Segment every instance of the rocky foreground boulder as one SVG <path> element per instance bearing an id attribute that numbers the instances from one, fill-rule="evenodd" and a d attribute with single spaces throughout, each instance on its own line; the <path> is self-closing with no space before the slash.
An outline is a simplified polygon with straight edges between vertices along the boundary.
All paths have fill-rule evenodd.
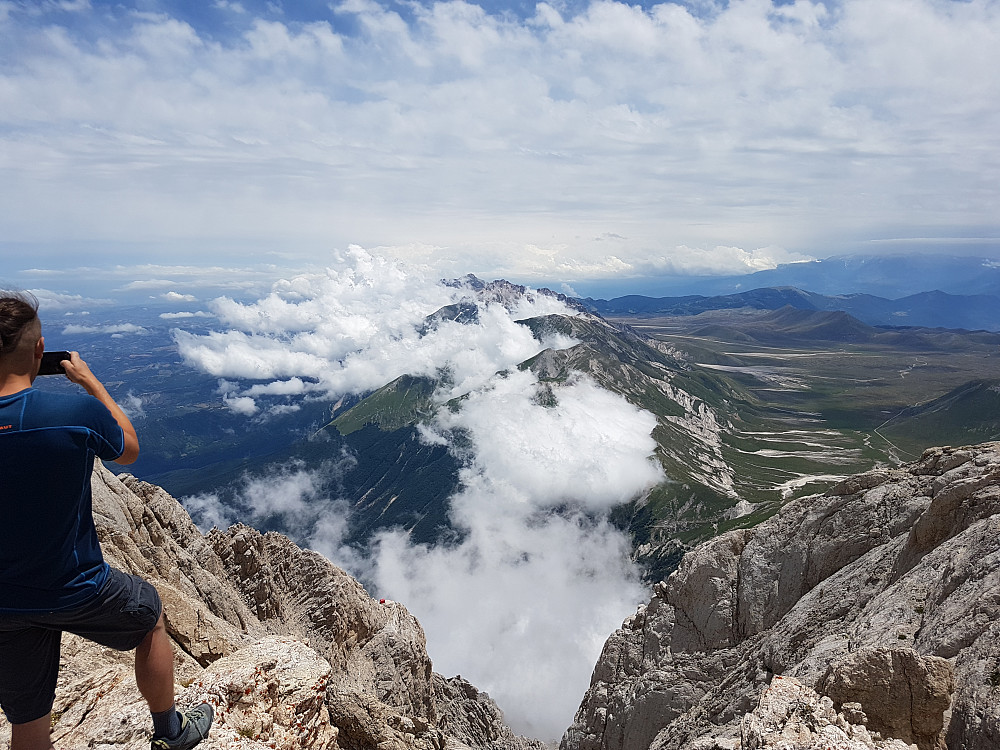
<path id="1" fill-rule="evenodd" d="M 931 449 L 913 464 L 870 472 L 841 482 L 822 495 L 798 499 L 754 529 L 730 531 L 688 552 L 677 571 L 655 587 L 654 596 L 607 641 L 580 709 L 562 741 L 561 750 L 633 750 L 769 748 L 892 748 L 997 750 L 1000 741 L 1000 442 L 971 447 Z"/>
<path id="2" fill-rule="evenodd" d="M 240 749 L 451 750 L 539 750 L 543 744 L 513 735 L 490 697 L 460 678 L 448 679 L 433 673 L 421 626 L 401 603 L 374 601 L 356 580 L 315 552 L 302 550 L 281 534 L 260 532 L 242 525 L 201 534 L 182 507 L 162 489 L 126 475 L 117 478 L 98 462 L 94 472 L 94 510 L 105 555 L 110 564 L 153 581 L 164 600 L 168 631 L 173 639 L 179 706 L 208 701 L 218 716 L 204 750 Z M 65 634 L 53 721 L 53 739 L 58 747 L 128 750 L 148 749 L 151 728 L 148 712 L 135 687 L 131 653 L 122 654 Z M 10 728 L 0 714 L 0 746 L 8 743 Z"/>

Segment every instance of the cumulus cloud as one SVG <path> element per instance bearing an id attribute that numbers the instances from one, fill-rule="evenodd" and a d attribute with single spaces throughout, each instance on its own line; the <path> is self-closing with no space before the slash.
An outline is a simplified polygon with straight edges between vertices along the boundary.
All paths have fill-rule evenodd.
<path id="1" fill-rule="evenodd" d="M 193 318 L 197 317 L 208 318 L 214 317 L 214 314 L 204 311 L 193 311 L 191 312 L 183 312 L 161 313 L 159 317 L 166 320 Z"/>
<path id="2" fill-rule="evenodd" d="M 203 532 L 215 527 L 224 529 L 238 522 L 244 522 L 259 528 L 280 528 L 294 538 L 317 547 L 328 555 L 352 561 L 356 553 L 339 545 L 348 514 L 346 501 L 339 496 L 339 484 L 344 472 L 355 463 L 351 455 L 343 454 L 314 468 L 306 468 L 301 461 L 291 461 L 286 464 L 269 466 L 264 473 L 247 473 L 233 486 L 217 492 L 198 494 L 181 498 L 181 502 Z"/>
<path id="3" fill-rule="evenodd" d="M 112 305 L 113 301 L 109 299 L 101 299 L 89 298 L 82 295 L 62 293 L 46 289 L 35 288 L 28 290 L 38 299 L 40 312 L 43 316 L 49 313 L 63 312 L 68 314 L 76 312 L 85 313 L 96 307 L 104 307 Z"/>
<path id="4" fill-rule="evenodd" d="M 336 396 L 375 389 L 404 374 L 444 378 L 441 399 L 460 395 L 488 380 L 496 372 L 515 365 L 546 348 L 565 348 L 575 342 L 556 333 L 540 341 L 518 319 L 553 313 L 576 314 L 556 299 L 538 294 L 520 299 L 513 311 L 500 304 L 476 304 L 468 288 L 445 285 L 422 269 L 395 262 L 356 247 L 335 256 L 339 263 L 321 274 L 303 275 L 276 283 L 271 294 L 255 303 L 245 304 L 224 297 L 211 304 L 222 325 L 233 328 L 202 335 L 179 330 L 173 331 L 180 353 L 189 363 L 219 377 L 265 380 L 272 383 L 248 388 L 240 395 L 247 400 L 291 386 L 299 392 L 318 392 Z M 425 319 L 439 309 L 463 302 L 475 306 L 477 321 L 471 325 L 444 318 L 425 326 Z M 240 408 L 250 408 L 243 400 Z"/>
<path id="5" fill-rule="evenodd" d="M 172 302 L 191 302 L 196 301 L 196 297 L 191 294 L 184 294 L 173 291 L 169 291 L 159 296 L 164 300 Z"/>
<path id="6" fill-rule="evenodd" d="M 448 446 L 461 464 L 460 489 L 449 501 L 448 516 L 459 537 L 452 545 L 413 546 L 405 532 L 380 533 L 365 559 L 344 545 L 346 505 L 338 505 L 323 516 L 313 512 L 322 498 L 308 469 L 297 466 L 280 474 L 281 490 L 244 480 L 237 497 L 204 496 L 185 501 L 191 511 L 216 524 L 229 517 L 228 503 L 235 502 L 246 518 L 279 518 L 303 540 L 362 578 L 381 595 L 404 601 L 427 631 L 429 651 L 439 672 L 463 674 L 496 697 L 517 730 L 553 741 L 568 726 L 605 638 L 646 594 L 630 561 L 628 539 L 605 520 L 611 507 L 640 495 L 663 479 L 651 434 L 657 419 L 579 374 L 562 383 L 544 383 L 516 366 L 545 349 L 571 347 L 576 341 L 559 334 L 536 339 L 528 326 L 516 322 L 529 317 L 578 314 L 555 297 L 501 286 L 479 297 L 468 285 L 444 283 L 416 268 L 354 248 L 324 272 L 278 281 L 270 295 L 248 305 L 221 298 L 212 305 L 221 322 L 235 328 L 206 335 L 174 333 L 187 362 L 223 377 L 219 389 L 230 408 L 254 417 L 295 405 L 295 400 L 365 392 L 404 374 L 432 376 L 439 383 L 436 414 L 419 426 L 422 441 Z"/>
<path id="7" fill-rule="evenodd" d="M 654 417 L 581 377 L 550 392 L 529 372 L 516 371 L 471 394 L 459 411 L 442 410 L 429 432 L 442 437 L 460 430 L 465 439 L 455 449 L 467 459 L 460 492 L 451 499 L 450 520 L 465 535 L 458 545 L 433 547 L 412 546 L 402 532 L 383 533 L 377 542 L 374 577 L 379 589 L 407 603 L 424 625 L 437 671 L 461 673 L 491 694 L 504 709 L 509 722 L 520 731 L 552 742 L 571 722 L 605 638 L 646 595 L 629 560 L 629 546 L 625 537 L 604 520 L 609 509 L 638 495 L 664 479 L 661 468 L 652 459 Z"/>
<path id="8" fill-rule="evenodd" d="M 223 402 L 233 413 L 245 416 L 251 416 L 257 413 L 258 408 L 254 399 L 249 397 L 241 396 L 232 396 L 227 394 L 223 396 Z"/>
<path id="9" fill-rule="evenodd" d="M 531 371 L 515 371 L 491 380 L 488 386 L 469 395 L 459 411 L 442 410 L 433 426 L 446 432 L 458 430 L 471 437 L 474 444 L 474 463 L 491 476 L 510 477 L 518 492 L 534 509 L 551 508 L 570 501 L 591 512 L 600 512 L 627 501 L 662 478 L 659 467 L 647 459 L 656 446 L 650 434 L 656 425 L 656 417 L 629 405 L 624 399 L 580 375 L 554 391 L 555 405 L 545 405 L 546 394 Z"/>
<path id="10" fill-rule="evenodd" d="M 126 396 L 120 402 L 121 407 L 132 421 L 145 418 L 146 414 L 144 407 L 144 401 L 142 397 L 136 395 L 130 390 Z"/>
<path id="11" fill-rule="evenodd" d="M 39 19 L 21 4 L 4 16 L 4 163 L 2 235 L 9 241 L 55 244 L 110 237 L 131 250 L 135 242 L 161 242 L 156 251 L 243 253 L 249 237 L 260 247 L 294 248 L 303 258 L 333 244 L 437 249 L 434 260 L 497 275 L 512 267 L 532 279 L 549 252 L 543 278 L 555 278 L 557 268 L 613 268 L 612 254 L 629 266 L 685 246 L 719 258 L 696 267 L 746 269 L 725 247 L 842 251 L 843 244 L 911 228 L 917 236 L 937 236 L 957 225 L 996 228 L 994 187 L 1000 149 L 1000 15 L 995 2 L 752 1 L 642 4 L 597 0 L 586 3 L 537 3 L 527 17 L 460 1 L 396 5 L 349 1 L 294 21 L 264 7 L 242 14 L 229 2 L 225 27 L 204 28 L 205 18 L 129 12 L 127 3 L 90 14 L 84 25 L 58 14 Z M 608 237 L 630 237 L 621 251 L 607 252 Z"/>

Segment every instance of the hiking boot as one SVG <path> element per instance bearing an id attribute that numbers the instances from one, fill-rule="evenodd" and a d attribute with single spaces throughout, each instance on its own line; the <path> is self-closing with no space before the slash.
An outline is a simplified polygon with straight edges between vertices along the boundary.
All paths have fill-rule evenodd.
<path id="1" fill-rule="evenodd" d="M 171 739 L 154 737 L 151 742 L 151 750 L 189 750 L 195 747 L 204 739 L 208 737 L 214 714 L 211 705 L 205 703 L 184 712 L 178 712 L 181 718 L 181 731 L 177 738 Z"/>

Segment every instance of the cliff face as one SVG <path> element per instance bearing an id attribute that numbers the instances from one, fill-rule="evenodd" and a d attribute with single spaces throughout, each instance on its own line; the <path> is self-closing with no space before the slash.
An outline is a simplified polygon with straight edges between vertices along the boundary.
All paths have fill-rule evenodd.
<path id="1" fill-rule="evenodd" d="M 215 704 L 217 716 L 210 738 L 199 747 L 256 750 L 267 748 L 361 748 L 437 750 L 466 747 L 514 750 L 539 747 L 540 743 L 513 736 L 495 703 L 459 677 L 448 680 L 433 673 L 420 623 L 399 603 L 373 601 L 357 581 L 316 553 L 302 550 L 279 533 L 262 534 L 244 525 L 202 535 L 181 506 L 161 489 L 126 475 L 118 479 L 98 463 L 94 475 L 94 508 L 105 556 L 112 565 L 147 578 L 157 586 L 166 607 L 168 631 L 174 640 L 179 706 L 205 701 Z M 150 720 L 134 684 L 131 654 L 120 654 L 66 634 L 54 712 L 53 741 L 60 747 L 114 748 L 121 750 L 148 748 Z M 0 745 L 9 739 L 9 725 L 0 717 Z"/>
<path id="2" fill-rule="evenodd" d="M 654 596 L 608 640 L 574 723 L 563 739 L 562 750 L 624 750 L 688 748 L 906 747 L 981 750 L 1000 746 L 1000 442 L 968 448 L 931 449 L 912 465 L 855 476 L 822 495 L 795 500 L 758 527 L 723 534 L 688 553 L 677 571 L 655 587 Z"/>

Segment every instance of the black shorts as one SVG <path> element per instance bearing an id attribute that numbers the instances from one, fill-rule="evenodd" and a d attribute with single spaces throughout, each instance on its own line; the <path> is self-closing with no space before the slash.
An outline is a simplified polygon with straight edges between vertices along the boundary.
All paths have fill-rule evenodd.
<path id="1" fill-rule="evenodd" d="M 122 651 L 135 649 L 154 628 L 163 609 L 157 590 L 145 580 L 111 568 L 102 589 L 92 600 L 77 608 L 49 613 L 0 614 L 0 706 L 11 724 L 25 723 L 42 717 L 49 713 L 54 701 L 60 658 L 61 632 L 70 632 L 107 647 Z"/>

